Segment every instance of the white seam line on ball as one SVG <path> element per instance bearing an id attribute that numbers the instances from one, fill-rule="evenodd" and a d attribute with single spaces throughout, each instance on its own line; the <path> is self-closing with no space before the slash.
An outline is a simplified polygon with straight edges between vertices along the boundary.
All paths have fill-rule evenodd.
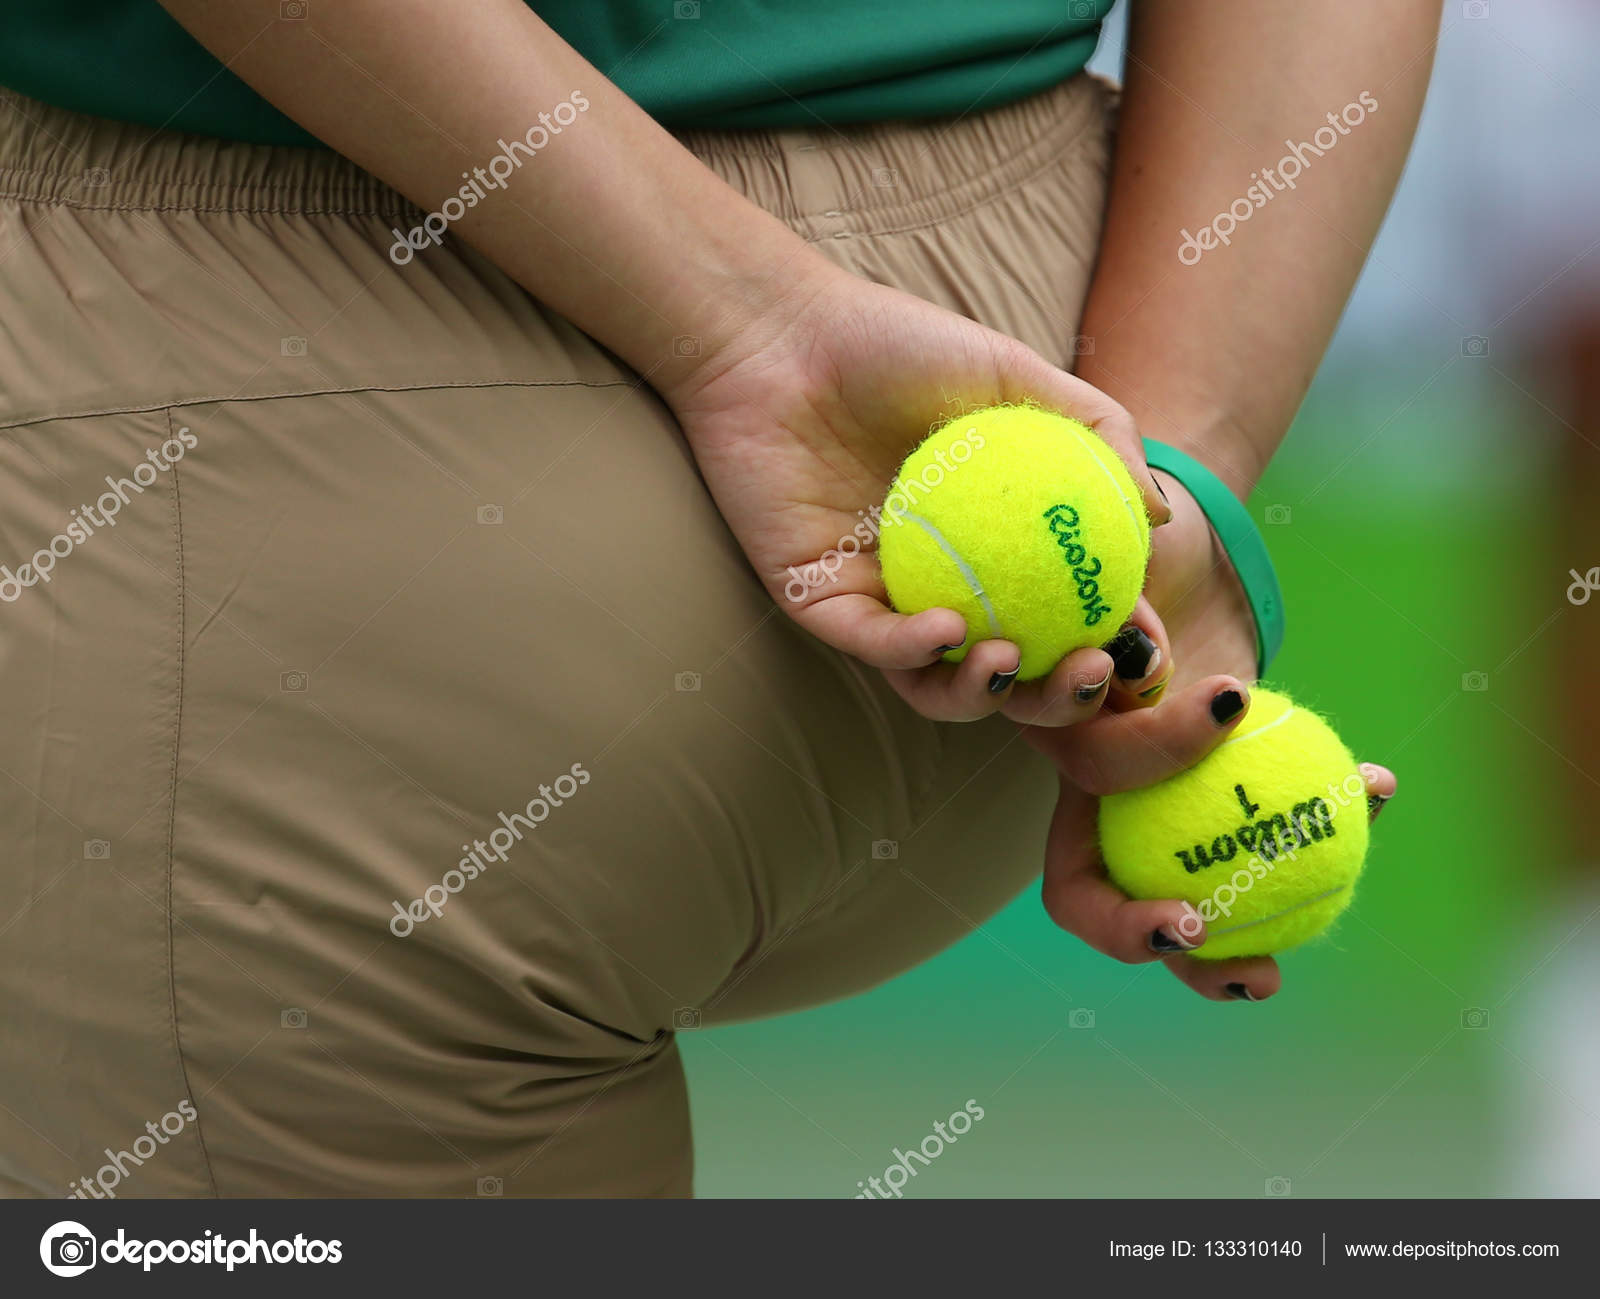
<path id="1" fill-rule="evenodd" d="M 1207 928 L 1207 939 L 1236 932 L 1269 922 L 1326 899 L 1345 889 L 1347 885 L 1338 885 L 1312 897 L 1308 898 L 1289 907 L 1261 918 L 1220 929 Z"/>
<path id="2" fill-rule="evenodd" d="M 1218 744 L 1215 748 L 1219 749 L 1233 743 L 1258 737 L 1265 734 L 1293 717 L 1297 709 L 1289 708 L 1279 717 L 1255 730 L 1232 736 Z"/>
<path id="3" fill-rule="evenodd" d="M 993 638 L 1002 639 L 1003 635 L 996 615 L 988 596 L 976 574 L 961 555 L 932 523 L 921 515 L 908 511 L 902 514 L 902 518 L 911 520 L 920 525 L 956 568 L 983 609 Z"/>
<path id="4" fill-rule="evenodd" d="M 1137 537 L 1139 532 L 1140 518 L 1143 509 L 1142 502 L 1136 514 L 1133 500 L 1124 490 L 1121 482 L 1113 471 L 1102 459 L 1096 446 L 1083 437 L 1081 433 L 1075 428 L 1071 431 L 1094 461 L 1096 465 L 1107 478 L 1128 512 Z"/>

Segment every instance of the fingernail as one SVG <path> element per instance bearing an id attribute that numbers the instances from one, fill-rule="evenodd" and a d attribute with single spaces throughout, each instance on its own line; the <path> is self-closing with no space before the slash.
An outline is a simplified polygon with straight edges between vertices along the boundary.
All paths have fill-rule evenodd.
<path id="1" fill-rule="evenodd" d="M 1170 501 L 1160 483 L 1159 478 L 1152 474 L 1151 479 L 1162 499 L 1170 508 Z"/>
<path id="2" fill-rule="evenodd" d="M 1110 678 L 1109 674 L 1097 684 L 1079 687 L 1074 692 L 1077 701 L 1086 704 L 1092 702 L 1108 685 Z"/>
<path id="3" fill-rule="evenodd" d="M 1170 681 L 1170 677 L 1157 685 L 1139 694 L 1139 698 L 1153 700 L 1157 698 L 1163 693 Z"/>
<path id="4" fill-rule="evenodd" d="M 953 644 L 940 645 L 933 651 L 935 655 L 942 655 L 960 648 L 964 640 Z"/>
<path id="5" fill-rule="evenodd" d="M 1009 672 L 996 673 L 989 679 L 988 688 L 989 693 L 996 695 L 1004 693 L 1013 683 L 1016 679 L 1020 670 L 1020 667 Z"/>
<path id="6" fill-rule="evenodd" d="M 1146 678 L 1159 662 L 1159 650 L 1154 641 L 1139 627 L 1129 624 L 1104 648 L 1113 660 L 1117 676 L 1130 683 Z"/>
<path id="7" fill-rule="evenodd" d="M 1186 951 L 1193 950 L 1193 946 L 1179 939 L 1175 939 L 1163 930 L 1158 928 L 1150 933 L 1147 944 L 1151 950 L 1159 954 L 1169 954 Z"/>
<path id="8" fill-rule="evenodd" d="M 1386 805 L 1391 796 L 1373 794 L 1368 796 L 1369 823 L 1375 821 Z"/>
<path id="9" fill-rule="evenodd" d="M 1210 703 L 1210 712 L 1215 723 L 1219 726 L 1226 725 L 1243 711 L 1245 704 L 1244 696 L 1237 690 L 1229 689 L 1218 693 Z"/>
<path id="10" fill-rule="evenodd" d="M 1230 998 L 1250 1002 L 1255 1002 L 1259 1000 L 1243 982 L 1234 982 L 1226 985 L 1226 991 Z"/>

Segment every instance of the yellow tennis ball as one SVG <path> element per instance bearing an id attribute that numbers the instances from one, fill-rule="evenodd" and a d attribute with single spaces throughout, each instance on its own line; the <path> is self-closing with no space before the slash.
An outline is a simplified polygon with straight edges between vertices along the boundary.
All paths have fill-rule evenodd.
<path id="1" fill-rule="evenodd" d="M 1030 406 L 995 406 L 947 421 L 922 442 L 903 463 L 884 503 L 879 542 L 883 578 L 894 607 L 903 614 L 950 607 L 967 619 L 967 641 L 945 657 L 957 663 L 979 639 L 1008 639 L 1021 648 L 1020 681 L 1044 676 L 1071 651 L 1109 642 L 1131 614 L 1145 578 L 1151 534 L 1143 501 L 1125 465 L 1106 443 L 1080 421 Z"/>
<path id="2" fill-rule="evenodd" d="M 1213 959 L 1274 953 L 1291 948 L 1321 933 L 1349 904 L 1367 852 L 1369 832 L 1365 782 L 1354 757 L 1326 721 L 1277 692 L 1254 687 L 1248 713 L 1233 734 L 1196 765 L 1157 785 L 1101 799 L 1099 824 L 1102 853 L 1111 880 L 1133 898 L 1187 900 L 1206 922 L 1207 940 L 1193 955 Z"/>

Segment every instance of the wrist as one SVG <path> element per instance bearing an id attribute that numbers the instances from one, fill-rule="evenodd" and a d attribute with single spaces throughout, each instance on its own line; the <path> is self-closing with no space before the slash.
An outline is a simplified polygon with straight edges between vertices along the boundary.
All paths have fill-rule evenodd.
<path id="1" fill-rule="evenodd" d="M 1270 460 L 1271 452 L 1250 436 L 1237 421 L 1219 410 L 1188 416 L 1176 424 L 1163 418 L 1154 429 L 1141 420 L 1139 427 L 1142 436 L 1152 438 L 1178 449 L 1210 470 L 1241 503 L 1247 502 Z"/>
<path id="2" fill-rule="evenodd" d="M 1115 357 L 1090 354 L 1083 357 L 1075 373 L 1121 404 L 1132 414 L 1141 435 L 1177 448 L 1207 467 L 1242 502 L 1247 500 L 1265 470 L 1281 437 L 1261 437 L 1241 421 L 1230 404 L 1173 388 L 1171 376 L 1149 379 L 1136 375 L 1135 366 L 1119 367 Z"/>
<path id="3" fill-rule="evenodd" d="M 1145 438 L 1146 458 L 1153 472 L 1161 472 L 1182 485 L 1191 503 L 1197 506 L 1209 526 L 1218 557 L 1209 570 L 1215 574 L 1225 568 L 1244 597 L 1255 635 L 1256 659 L 1260 675 L 1265 675 L 1283 640 L 1285 628 L 1283 597 L 1271 559 L 1258 527 L 1233 490 L 1200 461 L 1167 443 Z"/>
<path id="4" fill-rule="evenodd" d="M 707 248 L 701 272 L 676 286 L 681 308 L 667 312 L 682 328 L 669 340 L 657 337 L 641 362 L 630 358 L 672 408 L 682 411 L 716 381 L 747 367 L 753 358 L 776 355 L 787 337 L 802 328 L 815 303 L 839 282 L 855 278 L 822 256 L 791 231 L 774 220 L 778 230 L 749 230 L 750 238 Z"/>

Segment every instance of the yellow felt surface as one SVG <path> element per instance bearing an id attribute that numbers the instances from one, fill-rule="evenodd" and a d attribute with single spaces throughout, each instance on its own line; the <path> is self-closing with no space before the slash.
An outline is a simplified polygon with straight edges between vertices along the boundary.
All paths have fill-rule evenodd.
<path id="1" fill-rule="evenodd" d="M 955 608 L 968 622 L 967 642 L 947 658 L 958 662 L 975 641 L 1000 637 L 1017 643 L 1022 651 L 1021 681 L 1045 675 L 1070 651 L 1109 642 L 1129 616 L 1143 584 L 1149 551 L 1149 526 L 1141 497 L 1123 462 L 1097 435 L 1077 421 L 1035 407 L 992 407 L 950 421 L 930 435 L 904 462 L 886 500 L 879 548 L 884 580 L 895 609 L 908 614 L 935 607 Z M 972 582 L 986 595 L 994 614 L 993 627 Z"/>
<path id="2" fill-rule="evenodd" d="M 1364 785 L 1353 755 L 1325 721 L 1276 692 L 1256 686 L 1248 714 L 1233 735 L 1196 766 L 1159 785 L 1102 799 L 1099 821 L 1102 851 L 1112 882 L 1137 899 L 1178 898 L 1194 904 L 1205 920 L 1209 939 L 1194 955 L 1212 959 L 1279 952 L 1320 934 L 1349 903 L 1368 848 L 1368 817 Z"/>

